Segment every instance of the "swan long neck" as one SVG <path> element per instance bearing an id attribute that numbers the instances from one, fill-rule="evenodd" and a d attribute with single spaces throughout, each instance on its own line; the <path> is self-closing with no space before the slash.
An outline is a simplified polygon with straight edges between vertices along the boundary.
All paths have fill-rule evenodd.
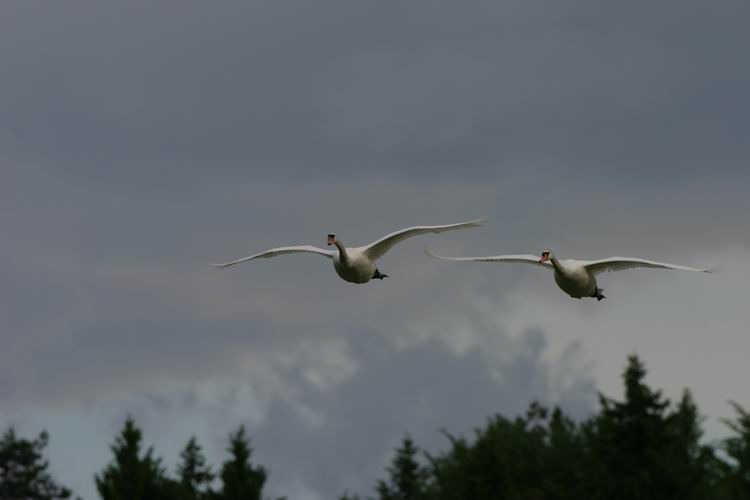
<path id="1" fill-rule="evenodd" d="M 550 253 L 549 258 L 555 270 L 559 272 L 563 271 L 563 267 L 562 265 L 553 253 Z"/>
<path id="2" fill-rule="evenodd" d="M 334 244 L 337 248 L 339 251 L 340 260 L 343 262 L 348 262 L 349 258 L 345 247 L 337 238 L 334 243 Z"/>

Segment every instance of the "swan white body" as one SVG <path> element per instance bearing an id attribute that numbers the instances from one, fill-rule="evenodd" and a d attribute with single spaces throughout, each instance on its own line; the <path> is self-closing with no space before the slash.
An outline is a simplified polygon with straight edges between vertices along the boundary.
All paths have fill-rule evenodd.
<path id="1" fill-rule="evenodd" d="M 484 217 L 476 220 L 448 225 L 424 226 L 417 226 L 403 229 L 387 235 L 380 239 L 368 245 L 357 247 L 346 247 L 332 234 L 328 234 L 328 245 L 335 245 L 337 249 L 332 251 L 312 246 L 294 246 L 274 248 L 260 253 L 225 263 L 212 265 L 220 269 L 259 258 L 267 258 L 294 253 L 313 253 L 332 259 L 335 271 L 345 281 L 358 284 L 365 283 L 373 279 L 381 279 L 388 276 L 379 272 L 375 262 L 396 244 L 403 240 L 420 234 L 437 233 L 480 226 L 484 224 Z"/>
<path id="2" fill-rule="evenodd" d="M 606 271 L 611 272 L 634 268 L 644 268 L 678 270 L 711 273 L 716 271 L 699 269 L 636 258 L 614 257 L 589 261 L 569 259 L 559 260 L 549 251 L 543 252 L 541 258 L 531 255 L 502 255 L 483 257 L 441 257 L 425 247 L 426 254 L 438 259 L 454 261 L 505 262 L 530 264 L 553 270 L 555 281 L 559 288 L 573 298 L 593 297 L 599 300 L 604 299 L 603 290 L 597 287 L 596 275 Z"/>
<path id="3" fill-rule="evenodd" d="M 346 249 L 346 253 L 340 251 L 333 253 L 333 263 L 336 273 L 344 280 L 352 283 L 361 284 L 370 281 L 374 276 L 377 270 L 377 266 L 375 265 L 374 261 L 367 257 L 362 248 L 358 247 Z"/>

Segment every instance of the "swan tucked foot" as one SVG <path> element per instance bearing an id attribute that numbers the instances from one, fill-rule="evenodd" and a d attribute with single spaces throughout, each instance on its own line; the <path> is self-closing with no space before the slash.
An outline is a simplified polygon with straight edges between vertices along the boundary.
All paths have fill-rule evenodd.
<path id="1" fill-rule="evenodd" d="M 383 280 L 381 279 L 389 277 L 387 274 L 381 273 L 380 272 L 377 268 L 372 278 L 373 279 L 378 279 Z"/>
<path id="2" fill-rule="evenodd" d="M 597 288 L 594 295 L 591 296 L 594 297 L 598 300 L 596 301 L 601 301 L 602 299 L 606 299 L 606 297 L 602 294 L 603 290 L 604 289 L 598 288 Z"/>

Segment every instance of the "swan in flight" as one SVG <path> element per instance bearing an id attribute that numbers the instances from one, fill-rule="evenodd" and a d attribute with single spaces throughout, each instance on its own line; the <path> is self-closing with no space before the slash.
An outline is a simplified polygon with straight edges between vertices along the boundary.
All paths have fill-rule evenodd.
<path id="1" fill-rule="evenodd" d="M 327 250 L 308 245 L 279 247 L 246 257 L 225 263 L 212 265 L 220 269 L 251 260 L 262 258 L 267 258 L 294 253 L 313 253 L 332 259 L 335 271 L 343 280 L 353 283 L 362 284 L 374 279 L 382 279 L 389 276 L 380 272 L 374 262 L 386 253 L 396 244 L 403 240 L 420 234 L 431 233 L 440 233 L 448 231 L 481 226 L 485 223 L 485 219 L 481 218 L 476 220 L 447 225 L 421 226 L 410 227 L 391 233 L 368 245 L 357 247 L 345 247 L 335 234 L 327 234 L 327 244 L 336 246 L 337 250 Z"/>
<path id="2" fill-rule="evenodd" d="M 524 263 L 554 270 L 554 278 L 559 288 L 573 298 L 592 297 L 599 301 L 607 297 L 602 294 L 603 290 L 597 286 L 596 275 L 606 271 L 612 272 L 635 268 L 644 268 L 678 270 L 711 273 L 716 273 L 714 269 L 705 270 L 636 258 L 613 257 L 597 260 L 587 261 L 570 259 L 558 260 L 552 252 L 548 250 L 542 251 L 541 258 L 531 255 L 502 255 L 483 257 L 441 257 L 425 246 L 425 252 L 430 256 L 441 260 L 460 261 L 501 262 Z"/>

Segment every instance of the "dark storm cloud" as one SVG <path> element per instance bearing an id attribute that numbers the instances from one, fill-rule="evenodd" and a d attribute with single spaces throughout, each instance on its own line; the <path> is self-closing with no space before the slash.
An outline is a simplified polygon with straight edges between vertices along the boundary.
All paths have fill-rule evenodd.
<path id="1" fill-rule="evenodd" d="M 381 341 L 384 336 L 371 333 L 367 340 L 360 343 L 353 353 L 359 367 L 354 375 L 333 389 L 321 390 L 310 384 L 303 386 L 302 404 L 317 417 L 311 420 L 296 408 L 278 399 L 269 408 L 268 420 L 275 425 L 252 426 L 258 456 L 264 456 L 272 472 L 271 487 L 279 494 L 287 493 L 290 487 L 303 488 L 317 493 L 322 498 L 333 498 L 347 490 L 368 493 L 372 490 L 376 478 L 382 477 L 383 465 L 406 432 L 432 453 L 449 446 L 440 429 L 459 434 L 484 423 L 484 418 L 500 411 L 507 415 L 522 413 L 530 402 L 524 394 L 536 394 L 539 400 L 547 404 L 562 403 L 566 410 L 581 417 L 591 410 L 595 396 L 594 384 L 583 372 L 582 360 L 573 358 L 544 361 L 542 357 L 546 342 L 543 332 L 530 330 L 515 339 L 495 327 L 485 331 L 473 330 L 480 336 L 480 344 L 457 356 L 438 343 L 430 342 L 404 350 L 396 350 Z M 555 376 L 566 369 L 576 370 L 580 376 L 570 387 L 555 386 Z M 500 361 L 492 355 L 501 350 L 506 352 L 508 359 Z M 340 464 L 335 468 L 329 467 L 332 462 Z"/>
<path id="2" fill-rule="evenodd" d="M 105 5 L 4 3 L 0 29 L 0 55 L 4 62 L 2 126 L 3 161 L 64 171 L 78 179 L 127 181 L 141 188 L 229 174 L 289 178 L 351 178 L 366 167 L 379 173 L 482 176 L 519 168 L 623 178 L 637 174 L 663 180 L 673 176 L 706 176 L 715 171 L 742 173 L 749 153 L 744 136 L 750 114 L 750 66 L 744 54 L 750 40 L 744 21 L 750 13 L 745 1 L 709 5 L 702 2 L 604 4 L 584 0 L 563 5 L 520 2 L 453 2 L 356 4 L 335 1 L 310 4 L 291 2 L 226 4 L 220 7 L 206 3 Z"/>
<path id="3" fill-rule="evenodd" d="M 83 185 L 42 183 L 40 175 L 18 175 L 18 187 L 3 185 L 0 216 L 8 242 L 0 250 L 6 268 L 0 302 L 5 326 L 5 347 L 0 355 L 8 375 L 1 386 L 0 400 L 21 404 L 53 404 L 79 402 L 129 393 L 134 387 L 159 389 L 154 380 L 193 380 L 219 374 L 252 351 L 270 357 L 283 354 L 289 341 L 357 330 L 363 324 L 376 324 L 385 330 L 402 331 L 404 322 L 418 323 L 422 316 L 460 309 L 476 297 L 501 305 L 519 284 L 531 281 L 553 297 L 559 293 L 545 276 L 532 270 L 486 265 L 454 265 L 425 259 L 420 248 L 425 243 L 446 254 L 535 253 L 548 246 L 564 256 L 592 258 L 623 254 L 709 267 L 723 264 L 714 253 L 732 246 L 749 247 L 748 232 L 740 231 L 748 205 L 742 186 L 687 184 L 670 189 L 630 188 L 599 193 L 570 183 L 540 190 L 538 181 L 520 181 L 495 187 L 436 184 L 425 186 L 374 184 L 366 188 L 350 183 L 293 189 L 282 184 L 256 186 L 251 182 L 198 190 L 196 196 L 104 195 Z M 491 222 L 484 228 L 406 241 L 381 260 L 380 267 L 392 276 L 391 280 L 353 288 L 336 277 L 329 261 L 310 255 L 263 261 L 217 273 L 207 262 L 238 257 L 277 245 L 305 243 L 320 244 L 331 228 L 350 244 L 362 244 L 407 224 L 459 221 L 458 212 L 468 218 L 487 213 Z M 389 206 L 382 206 L 382 192 L 388 192 Z"/>

